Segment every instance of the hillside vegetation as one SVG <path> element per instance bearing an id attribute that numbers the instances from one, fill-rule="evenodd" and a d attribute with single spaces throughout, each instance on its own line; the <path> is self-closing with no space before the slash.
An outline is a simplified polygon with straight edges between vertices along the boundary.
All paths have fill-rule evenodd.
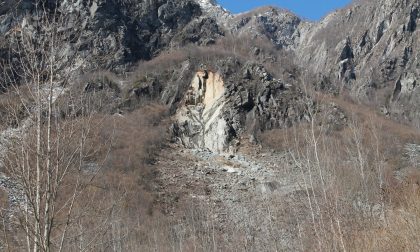
<path id="1" fill-rule="evenodd" d="M 318 23 L 307 22 L 287 11 L 270 7 L 264 7 L 244 14 L 232 15 L 212 1 L 178 0 L 126 1 L 116 0 L 50 1 L 0 1 L 0 250 L 9 251 L 362 251 L 420 251 L 420 172 L 419 39 L 419 2 L 410 0 L 355 1 L 344 9 L 331 13 Z"/>

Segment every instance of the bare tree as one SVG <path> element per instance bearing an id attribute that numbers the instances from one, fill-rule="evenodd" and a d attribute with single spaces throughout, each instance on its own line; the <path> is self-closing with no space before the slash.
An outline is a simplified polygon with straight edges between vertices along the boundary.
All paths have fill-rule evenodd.
<path id="1" fill-rule="evenodd" d="M 85 109 L 89 99 L 87 95 L 74 96 L 67 91 L 75 71 L 74 64 L 77 57 L 77 43 L 84 26 L 75 8 L 65 8 L 78 3 L 74 1 L 34 1 L 31 15 L 24 18 L 8 35 L 10 46 L 9 59 L 3 67 L 4 78 L 1 84 L 17 97 L 26 116 L 24 120 L 17 119 L 17 134 L 11 136 L 3 162 L 5 173 L 18 184 L 25 200 L 19 204 L 16 216 L 24 233 L 26 251 L 60 251 L 64 249 L 69 229 L 79 217 L 75 213 L 76 204 L 83 193 L 92 183 L 99 170 L 100 161 L 94 159 L 100 149 L 98 125 L 100 122 L 93 112 Z M 57 98 L 64 95 L 70 97 L 63 103 L 56 103 Z M 85 207 L 79 204 L 78 208 Z"/>

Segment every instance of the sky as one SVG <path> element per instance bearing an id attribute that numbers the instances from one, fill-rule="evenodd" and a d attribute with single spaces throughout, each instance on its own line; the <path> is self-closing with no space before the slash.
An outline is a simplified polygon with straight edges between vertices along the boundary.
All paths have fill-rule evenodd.
<path id="1" fill-rule="evenodd" d="M 254 8 L 268 5 L 280 7 L 291 11 L 301 17 L 311 20 L 319 20 L 327 14 L 332 11 L 336 9 L 341 8 L 345 6 L 351 2 L 351 0 L 218 0 L 217 2 L 226 9 L 234 13 L 238 13 L 243 12 L 254 9 Z"/>

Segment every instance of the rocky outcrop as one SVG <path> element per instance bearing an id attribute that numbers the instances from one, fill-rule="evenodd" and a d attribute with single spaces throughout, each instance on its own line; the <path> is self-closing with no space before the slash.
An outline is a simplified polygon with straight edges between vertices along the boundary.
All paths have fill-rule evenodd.
<path id="1" fill-rule="evenodd" d="M 243 35 L 247 36 L 268 38 L 276 47 L 291 51 L 295 54 L 292 61 L 307 73 L 315 77 L 303 85 L 313 85 L 316 89 L 337 94 L 348 93 L 356 100 L 366 104 L 375 106 L 389 116 L 419 126 L 420 110 L 418 101 L 419 58 L 420 44 L 419 31 L 420 5 L 418 1 L 412 0 L 403 1 L 399 0 L 390 0 L 370 1 L 357 1 L 346 7 L 329 14 L 319 22 L 310 22 L 302 20 L 292 13 L 273 7 L 266 7 L 233 16 L 229 22 L 225 22 L 225 29 L 235 36 Z"/>
<path id="2" fill-rule="evenodd" d="M 94 69 L 111 69 L 115 72 L 128 71 L 128 67 L 140 60 L 149 60 L 164 50 L 171 47 L 177 47 L 192 43 L 199 45 L 208 45 L 224 34 L 213 17 L 205 15 L 199 4 L 193 0 L 162 0 L 140 1 L 100 0 L 92 1 L 67 1 L 59 2 L 59 10 L 65 17 L 66 21 L 59 24 L 61 32 L 68 32 L 73 38 L 62 42 L 65 56 L 70 57 L 76 55 L 77 59 L 73 61 L 84 71 L 90 71 Z M 1 6 L 0 22 L 1 46 L 5 48 L 11 46 L 6 36 L 25 28 L 28 32 L 36 23 L 34 0 L 25 0 L 14 4 L 8 2 Z M 58 1 L 48 1 L 53 7 Z"/>
<path id="3" fill-rule="evenodd" d="M 420 75 L 419 70 L 419 63 L 420 35 L 418 27 L 420 5 L 418 1 L 381 0 L 379 1 L 359 1 L 343 9 L 330 14 L 320 22 L 315 24 L 303 23 L 300 27 L 300 40 L 295 52 L 297 56 L 296 61 L 299 65 L 320 77 L 313 84 L 329 81 L 328 89 L 349 92 L 354 99 L 369 104 L 382 108 L 385 113 L 397 119 L 402 119 L 415 125 L 420 117 L 418 99 L 417 83 Z"/>
<path id="4" fill-rule="evenodd" d="M 264 37 L 268 39 L 278 48 L 288 49 L 292 49 L 296 46 L 296 41 L 299 37 L 299 32 L 298 28 L 300 23 L 302 22 L 300 18 L 293 14 L 287 11 L 272 7 L 264 7 L 242 14 L 236 15 L 228 25 L 227 29 L 232 33 L 236 35 L 245 35 L 253 37 Z"/>
<path id="5" fill-rule="evenodd" d="M 230 137 L 228 125 L 222 114 L 226 101 L 224 96 L 225 92 L 225 87 L 224 82 L 219 73 L 206 70 L 202 70 L 197 72 L 191 83 L 190 89 L 186 93 L 183 103 L 175 115 L 176 119 L 176 134 L 179 138 L 185 147 L 194 148 L 206 148 L 215 151 L 222 151 L 227 148 Z"/>
<path id="6" fill-rule="evenodd" d="M 311 105 L 301 91 L 292 83 L 286 83 L 273 77 L 263 66 L 252 62 L 242 62 L 229 58 L 218 61 L 215 65 L 217 70 L 209 70 L 205 69 L 197 72 L 192 81 L 175 116 L 175 123 L 172 128 L 173 134 L 184 146 L 191 148 L 209 149 L 216 152 L 222 152 L 227 151 L 234 152 L 241 136 L 245 133 L 253 135 L 258 132 L 275 128 L 288 127 L 303 120 L 308 120 L 308 109 Z"/>
<path id="7" fill-rule="evenodd" d="M 176 0 L 132 1 L 119 1 L 107 0 L 97 2 L 97 6 L 91 21 L 88 26 L 88 31 L 85 33 L 81 42 L 90 53 L 86 53 L 89 57 L 100 58 L 106 57 L 106 62 L 101 62 L 100 67 L 105 68 L 114 68 L 122 66 L 128 63 L 133 63 L 139 60 L 148 60 L 167 48 L 182 46 L 189 43 L 194 43 L 200 45 L 207 45 L 223 34 L 213 19 L 209 17 L 204 16 L 201 8 L 194 0 Z M 96 63 L 97 60 L 92 59 L 91 62 Z"/>
<path id="8" fill-rule="evenodd" d="M 233 17 L 235 15 L 233 15 L 228 11 L 219 5 L 218 5 L 216 0 L 195 0 L 200 6 L 202 10 L 206 15 L 207 16 L 212 18 L 216 20 L 218 24 L 222 27 L 229 25 L 229 23 Z"/>

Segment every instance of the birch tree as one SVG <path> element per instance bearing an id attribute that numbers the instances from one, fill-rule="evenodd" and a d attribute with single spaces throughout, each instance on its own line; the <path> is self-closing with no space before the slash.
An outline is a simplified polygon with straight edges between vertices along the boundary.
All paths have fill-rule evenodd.
<path id="1" fill-rule="evenodd" d="M 12 113 L 16 116 L 24 112 L 24 119 L 15 119 L 18 123 L 15 133 L 8 144 L 8 149 L 3 161 L 4 171 L 18 185 L 24 196 L 24 202 L 20 202 L 16 217 L 24 234 L 24 241 L 17 239 L 20 246 L 28 251 L 62 251 L 69 235 L 68 230 L 76 221 L 75 209 L 78 201 L 98 173 L 100 162 L 91 162 L 99 149 L 98 136 L 97 118 L 92 112 L 85 110 L 89 98 L 84 95 L 73 97 L 67 91 L 76 70 L 77 50 L 78 40 L 85 24 L 80 18 L 76 8 L 66 8 L 72 5 L 81 4 L 80 1 L 44 1 L 36 0 L 29 15 L 8 32 L 7 37 L 10 42 L 9 58 L 3 66 L 2 85 L 19 100 L 22 111 Z M 57 98 L 64 95 L 69 97 L 64 104 L 56 102 Z"/>

